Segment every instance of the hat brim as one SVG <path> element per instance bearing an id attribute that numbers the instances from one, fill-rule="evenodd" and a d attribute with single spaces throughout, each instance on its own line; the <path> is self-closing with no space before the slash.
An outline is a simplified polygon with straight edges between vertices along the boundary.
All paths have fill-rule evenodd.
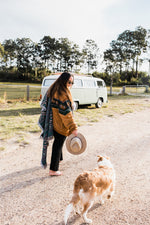
<path id="1" fill-rule="evenodd" d="M 66 140 L 66 147 L 69 153 L 74 154 L 72 155 L 77 155 L 82 154 L 85 150 L 87 146 L 87 143 L 85 137 L 80 133 L 78 133 L 77 136 L 76 136 L 73 134 L 69 135 Z M 77 137 L 81 140 L 82 144 L 82 146 L 80 150 L 78 151 L 72 151 L 74 150 L 70 148 L 70 146 L 71 140 L 75 137 Z"/>

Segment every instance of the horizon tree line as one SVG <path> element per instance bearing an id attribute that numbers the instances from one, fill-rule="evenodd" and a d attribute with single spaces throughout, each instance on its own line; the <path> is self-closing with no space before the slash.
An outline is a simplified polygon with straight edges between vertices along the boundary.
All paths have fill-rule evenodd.
<path id="1" fill-rule="evenodd" d="M 144 61 L 143 54 L 149 52 L 150 48 L 150 30 L 147 30 L 139 25 L 134 31 L 126 30 L 118 36 L 117 40 L 113 40 L 110 44 L 110 48 L 101 53 L 99 48 L 95 41 L 90 39 L 87 39 L 82 49 L 76 44 L 71 41 L 67 38 L 60 38 L 56 39 L 49 36 L 44 36 L 37 44 L 28 38 L 18 38 L 14 40 L 10 39 L 4 40 L 0 45 L 0 70 L 5 72 L 12 70 L 26 75 L 27 76 L 33 76 L 37 77 L 43 74 L 45 75 L 51 71 L 52 72 L 67 70 L 71 72 L 77 72 L 79 73 L 82 68 L 86 68 L 87 73 L 90 74 L 90 72 L 97 69 L 98 65 L 103 64 L 105 72 L 113 76 L 114 73 L 120 73 L 120 76 L 125 70 L 128 74 L 129 71 L 135 73 L 136 78 L 138 78 L 138 71 L 139 63 L 142 63 Z"/>

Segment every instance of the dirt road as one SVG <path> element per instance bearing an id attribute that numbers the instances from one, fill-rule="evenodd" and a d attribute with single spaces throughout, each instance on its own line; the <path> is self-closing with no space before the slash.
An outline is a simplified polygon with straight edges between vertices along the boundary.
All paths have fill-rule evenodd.
<path id="1" fill-rule="evenodd" d="M 15 143 L 15 139 L 12 139 L 7 143 L 5 151 L 0 152 L 0 224 L 5 225 L 63 225 L 64 210 L 70 199 L 72 194 L 73 183 L 77 175 L 84 170 L 90 170 L 96 167 L 97 154 L 103 154 L 110 157 L 116 171 L 116 190 L 112 200 L 106 200 L 102 207 L 97 201 L 93 206 L 87 216 L 92 219 L 94 225 L 122 225 L 126 224 L 135 225 L 150 225 L 150 109 L 116 117 L 107 117 L 92 126 L 83 126 L 78 129 L 83 133 L 87 139 L 88 145 L 86 152 L 79 156 L 74 156 L 69 154 L 64 147 L 64 160 L 60 166 L 60 170 L 64 172 L 62 177 L 48 177 L 48 168 L 45 170 L 40 167 L 40 163 L 42 142 L 39 138 L 39 134 L 28 134 L 27 138 L 30 144 L 27 146 L 21 146 Z M 67 225 L 81 225 L 85 224 L 80 216 L 72 214 Z M 49 163 L 51 144 L 50 142 L 48 161 Z"/>

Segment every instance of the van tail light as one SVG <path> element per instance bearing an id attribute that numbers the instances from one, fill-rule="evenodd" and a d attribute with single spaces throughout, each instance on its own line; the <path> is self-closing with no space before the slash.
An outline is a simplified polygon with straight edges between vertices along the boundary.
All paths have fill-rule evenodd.
<path id="1" fill-rule="evenodd" d="M 42 94 L 40 94 L 40 101 L 42 98 Z"/>

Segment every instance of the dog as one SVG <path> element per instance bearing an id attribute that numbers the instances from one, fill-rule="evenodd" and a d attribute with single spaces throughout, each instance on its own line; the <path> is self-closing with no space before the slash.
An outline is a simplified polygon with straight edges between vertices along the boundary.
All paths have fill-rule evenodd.
<path id="1" fill-rule="evenodd" d="M 94 201 L 96 197 L 100 197 L 100 203 L 103 204 L 104 202 L 102 198 L 104 194 L 107 194 L 107 198 L 110 199 L 112 196 L 114 192 L 115 186 L 115 171 L 108 157 L 100 156 L 98 156 L 98 161 L 97 159 L 98 167 L 96 168 L 92 171 L 86 171 L 80 174 L 76 179 L 74 183 L 73 195 L 69 205 L 67 207 L 65 211 L 64 221 L 65 225 L 67 225 L 67 221 L 71 212 L 75 209 L 77 214 L 80 214 L 83 218 L 86 224 L 87 223 L 92 223 L 91 219 L 87 218 L 87 213 L 90 208 L 91 208 Z M 81 212 L 79 211 L 78 204 L 80 202 L 83 208 Z"/>

